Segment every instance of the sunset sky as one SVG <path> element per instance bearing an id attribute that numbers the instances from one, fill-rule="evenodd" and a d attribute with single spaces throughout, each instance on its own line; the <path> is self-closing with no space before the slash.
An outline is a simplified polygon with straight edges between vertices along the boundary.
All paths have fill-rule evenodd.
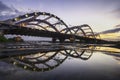
<path id="1" fill-rule="evenodd" d="M 107 30 L 113 28 L 115 26 L 120 24 L 120 0 L 0 0 L 0 7 L 2 6 L 1 4 L 5 4 L 7 6 L 11 8 L 14 8 L 22 12 L 26 12 L 25 13 L 32 11 L 41 11 L 48 12 L 52 13 L 56 15 L 66 22 L 69 25 L 78 25 L 87 24 L 91 26 L 95 32 L 98 32 Z M 0 12 L 1 12 L 5 9 L 1 9 Z"/>

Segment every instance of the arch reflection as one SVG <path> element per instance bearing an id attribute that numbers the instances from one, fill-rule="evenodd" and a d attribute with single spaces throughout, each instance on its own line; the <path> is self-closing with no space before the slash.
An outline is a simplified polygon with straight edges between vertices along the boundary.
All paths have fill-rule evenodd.
<path id="1" fill-rule="evenodd" d="M 4 60 L 4 61 L 8 63 L 11 63 L 16 66 L 22 68 L 26 70 L 35 71 L 39 71 L 43 72 L 45 71 L 49 71 L 59 66 L 67 59 L 69 58 L 67 57 L 71 57 L 79 59 L 86 60 L 91 59 L 89 58 L 93 55 L 93 51 L 92 50 L 88 50 L 89 46 L 88 48 L 82 48 L 66 49 L 58 51 L 54 51 L 50 52 L 39 53 L 27 55 L 20 56 L 14 57 L 8 58 L 10 59 Z"/>

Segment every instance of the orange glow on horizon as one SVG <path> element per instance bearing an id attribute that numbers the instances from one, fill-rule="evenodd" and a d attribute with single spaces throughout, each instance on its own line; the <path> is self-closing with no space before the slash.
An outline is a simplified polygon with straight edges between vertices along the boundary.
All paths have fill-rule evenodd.
<path id="1" fill-rule="evenodd" d="M 100 34 L 101 39 L 110 40 L 116 41 L 120 41 L 120 32 L 118 33 L 110 33 L 104 34 Z"/>

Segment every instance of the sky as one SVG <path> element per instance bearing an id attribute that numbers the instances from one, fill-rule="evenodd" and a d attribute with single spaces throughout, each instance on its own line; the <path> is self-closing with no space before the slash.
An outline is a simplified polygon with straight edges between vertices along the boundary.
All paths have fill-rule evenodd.
<path id="1" fill-rule="evenodd" d="M 114 29 L 116 27 L 114 26 L 120 27 L 120 26 L 117 25 L 120 25 L 120 0 L 0 0 L 0 19 L 8 18 L 13 17 L 16 15 L 21 15 L 23 13 L 28 13 L 32 11 L 48 12 L 53 14 L 61 18 L 66 24 L 70 26 L 74 26 L 79 25 L 86 24 L 90 25 L 94 32 L 102 32 L 108 30 Z M 6 12 L 7 11 L 9 12 Z"/>

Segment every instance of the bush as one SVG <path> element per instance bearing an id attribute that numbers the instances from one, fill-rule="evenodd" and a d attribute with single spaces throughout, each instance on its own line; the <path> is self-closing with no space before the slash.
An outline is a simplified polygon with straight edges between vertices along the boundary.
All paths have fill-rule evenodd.
<path id="1" fill-rule="evenodd" d="M 4 37 L 4 36 L 0 36 L 0 42 L 7 42 L 9 40 Z"/>

